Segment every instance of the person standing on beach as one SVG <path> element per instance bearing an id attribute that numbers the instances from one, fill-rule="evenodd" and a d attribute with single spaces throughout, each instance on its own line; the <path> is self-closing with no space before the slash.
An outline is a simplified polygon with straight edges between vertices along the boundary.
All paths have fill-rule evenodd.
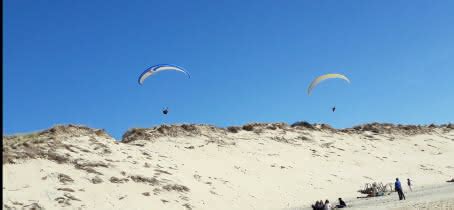
<path id="1" fill-rule="evenodd" d="M 412 190 L 412 186 L 411 188 L 412 184 L 412 182 L 408 177 L 407 179 L 407 184 L 410 190 L 411 192 Z"/>
<path id="2" fill-rule="evenodd" d="M 396 178 L 395 186 L 395 190 L 398 192 L 399 200 L 400 200 L 404 199 L 405 201 L 405 196 L 402 190 L 402 187 L 400 182 L 398 178 Z"/>

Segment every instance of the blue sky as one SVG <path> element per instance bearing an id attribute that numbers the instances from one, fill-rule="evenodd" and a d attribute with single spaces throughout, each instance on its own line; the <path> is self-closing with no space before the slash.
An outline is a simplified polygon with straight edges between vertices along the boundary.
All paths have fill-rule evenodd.
<path id="1" fill-rule="evenodd" d="M 293 122 L 301 120 L 330 124 L 340 128 L 373 121 L 411 124 L 446 123 L 454 121 L 454 1 L 400 0 L 366 1 L 361 0 L 235 1 L 59 1 L 5 0 L 3 4 L 3 132 L 10 134 L 44 129 L 56 124 L 74 123 L 105 129 L 117 139 L 131 127 L 149 127 L 166 123 L 205 123 L 220 126 L 236 125 L 252 122 Z M 149 65 L 171 63 L 185 67 L 191 73 L 191 80 L 176 72 L 167 72 L 148 79 L 143 86 L 137 85 L 137 78 Z M 340 80 L 333 80 L 320 84 L 311 97 L 306 94 L 307 85 L 318 75 L 335 72 L 347 75 L 353 83 L 348 84 Z M 168 105 L 171 114 L 165 116 L 159 111 Z M 330 110 L 334 104 L 338 108 L 334 114 Z"/>

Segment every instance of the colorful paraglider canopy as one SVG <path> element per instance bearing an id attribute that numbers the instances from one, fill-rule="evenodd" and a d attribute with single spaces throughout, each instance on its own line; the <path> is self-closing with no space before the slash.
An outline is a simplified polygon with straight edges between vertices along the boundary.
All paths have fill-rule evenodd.
<path id="1" fill-rule="evenodd" d="M 339 74 L 324 74 L 326 75 L 322 75 L 313 80 L 309 87 L 308 88 L 307 93 L 308 91 L 308 95 L 311 95 L 311 93 L 316 86 L 323 81 L 328 79 L 332 79 L 336 78 L 344 80 L 350 83 L 350 81 L 345 75 Z"/>
<path id="2" fill-rule="evenodd" d="M 160 65 L 155 65 L 147 69 L 139 76 L 138 82 L 141 86 L 145 80 L 149 77 L 159 72 L 164 71 L 176 71 L 184 73 L 189 77 L 190 77 L 189 73 L 184 69 L 181 67 L 175 65 L 169 64 L 158 64 Z"/>

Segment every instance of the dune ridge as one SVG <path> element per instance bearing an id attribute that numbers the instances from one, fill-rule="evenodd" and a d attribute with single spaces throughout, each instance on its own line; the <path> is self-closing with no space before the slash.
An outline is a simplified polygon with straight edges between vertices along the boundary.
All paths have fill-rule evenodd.
<path id="1" fill-rule="evenodd" d="M 103 130 L 79 125 L 59 125 L 43 131 L 20 135 L 3 136 L 3 209 L 215 209 L 279 209 L 304 207 L 315 200 L 340 197 L 353 198 L 360 195 L 357 191 L 366 183 L 375 181 L 389 183 L 396 177 L 415 179 L 415 188 L 443 183 L 454 176 L 454 124 L 433 125 L 397 125 L 385 123 L 371 123 L 344 129 L 336 129 L 326 124 L 312 124 L 305 122 L 298 122 L 291 125 L 284 123 L 254 123 L 223 128 L 201 124 L 162 125 L 150 128 L 132 128 L 125 133 L 119 142 Z"/>

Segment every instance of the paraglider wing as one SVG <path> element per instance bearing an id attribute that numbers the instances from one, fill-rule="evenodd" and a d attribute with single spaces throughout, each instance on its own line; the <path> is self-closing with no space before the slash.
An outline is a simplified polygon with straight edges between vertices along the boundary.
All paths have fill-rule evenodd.
<path id="1" fill-rule="evenodd" d="M 190 77 L 189 73 L 181 67 L 175 65 L 167 64 L 159 64 L 161 65 L 156 65 L 149 68 L 142 73 L 139 77 L 138 82 L 142 85 L 145 80 L 152 75 L 162 71 L 172 70 L 177 71 L 184 73 L 189 77 Z"/>
<path id="2" fill-rule="evenodd" d="M 342 79 L 350 83 L 350 80 L 345 76 L 341 74 L 327 74 L 320 76 L 313 80 L 308 89 L 308 95 L 311 95 L 312 90 L 321 82 L 325 80 L 330 79 L 337 78 Z"/>

